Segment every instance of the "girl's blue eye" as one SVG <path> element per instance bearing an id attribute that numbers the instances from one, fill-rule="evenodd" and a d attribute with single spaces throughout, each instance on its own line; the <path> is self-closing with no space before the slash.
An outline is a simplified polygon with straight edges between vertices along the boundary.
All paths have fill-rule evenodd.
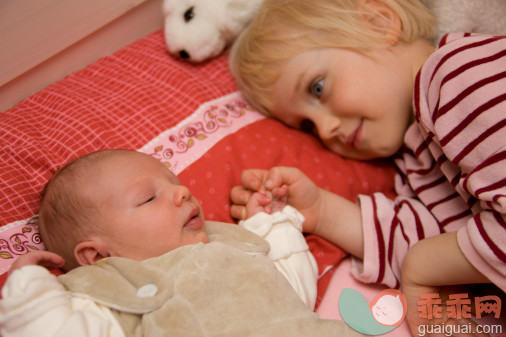
<path id="1" fill-rule="evenodd" d="M 324 80 L 322 79 L 318 79 L 310 85 L 310 93 L 318 98 L 321 98 L 324 88 Z"/>

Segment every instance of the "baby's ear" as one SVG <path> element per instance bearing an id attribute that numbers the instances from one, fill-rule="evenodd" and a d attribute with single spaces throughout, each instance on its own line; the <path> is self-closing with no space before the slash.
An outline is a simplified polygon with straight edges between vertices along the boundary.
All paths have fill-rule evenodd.
<path id="1" fill-rule="evenodd" d="M 74 250 L 74 255 L 79 265 L 83 266 L 90 265 L 94 263 L 103 258 L 110 256 L 103 241 L 98 239 L 92 239 L 90 240 L 83 241 L 77 244 Z"/>
<path id="2" fill-rule="evenodd" d="M 384 36 L 386 42 L 390 45 L 394 45 L 399 41 L 402 27 L 402 22 L 398 13 L 391 7 L 381 0 L 361 0 L 360 8 L 366 12 L 366 20 L 374 31 Z"/>

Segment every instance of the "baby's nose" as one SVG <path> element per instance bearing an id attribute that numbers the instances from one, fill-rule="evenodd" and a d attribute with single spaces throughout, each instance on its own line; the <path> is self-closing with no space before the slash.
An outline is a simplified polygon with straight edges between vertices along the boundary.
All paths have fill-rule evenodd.
<path id="1" fill-rule="evenodd" d="M 186 186 L 180 185 L 178 186 L 177 187 L 175 193 L 174 201 L 177 206 L 179 206 L 183 204 L 183 203 L 191 198 L 191 193 L 189 189 Z"/>

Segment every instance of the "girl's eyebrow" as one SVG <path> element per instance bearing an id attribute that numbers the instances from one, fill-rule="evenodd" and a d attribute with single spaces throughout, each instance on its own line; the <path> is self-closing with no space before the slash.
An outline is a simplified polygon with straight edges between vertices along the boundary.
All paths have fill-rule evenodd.
<path id="1" fill-rule="evenodd" d="M 305 82 L 304 80 L 308 71 L 309 70 L 306 70 L 302 72 L 297 76 L 297 78 L 295 82 L 296 83 L 295 88 L 295 92 L 299 92 L 301 89 L 301 88 Z"/>

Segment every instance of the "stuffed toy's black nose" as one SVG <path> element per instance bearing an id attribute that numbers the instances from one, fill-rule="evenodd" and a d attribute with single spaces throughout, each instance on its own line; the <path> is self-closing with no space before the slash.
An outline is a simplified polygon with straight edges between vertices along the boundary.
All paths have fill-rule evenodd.
<path id="1" fill-rule="evenodd" d="M 190 58 L 190 56 L 186 50 L 183 50 L 179 51 L 179 54 L 181 58 L 186 59 Z"/>

